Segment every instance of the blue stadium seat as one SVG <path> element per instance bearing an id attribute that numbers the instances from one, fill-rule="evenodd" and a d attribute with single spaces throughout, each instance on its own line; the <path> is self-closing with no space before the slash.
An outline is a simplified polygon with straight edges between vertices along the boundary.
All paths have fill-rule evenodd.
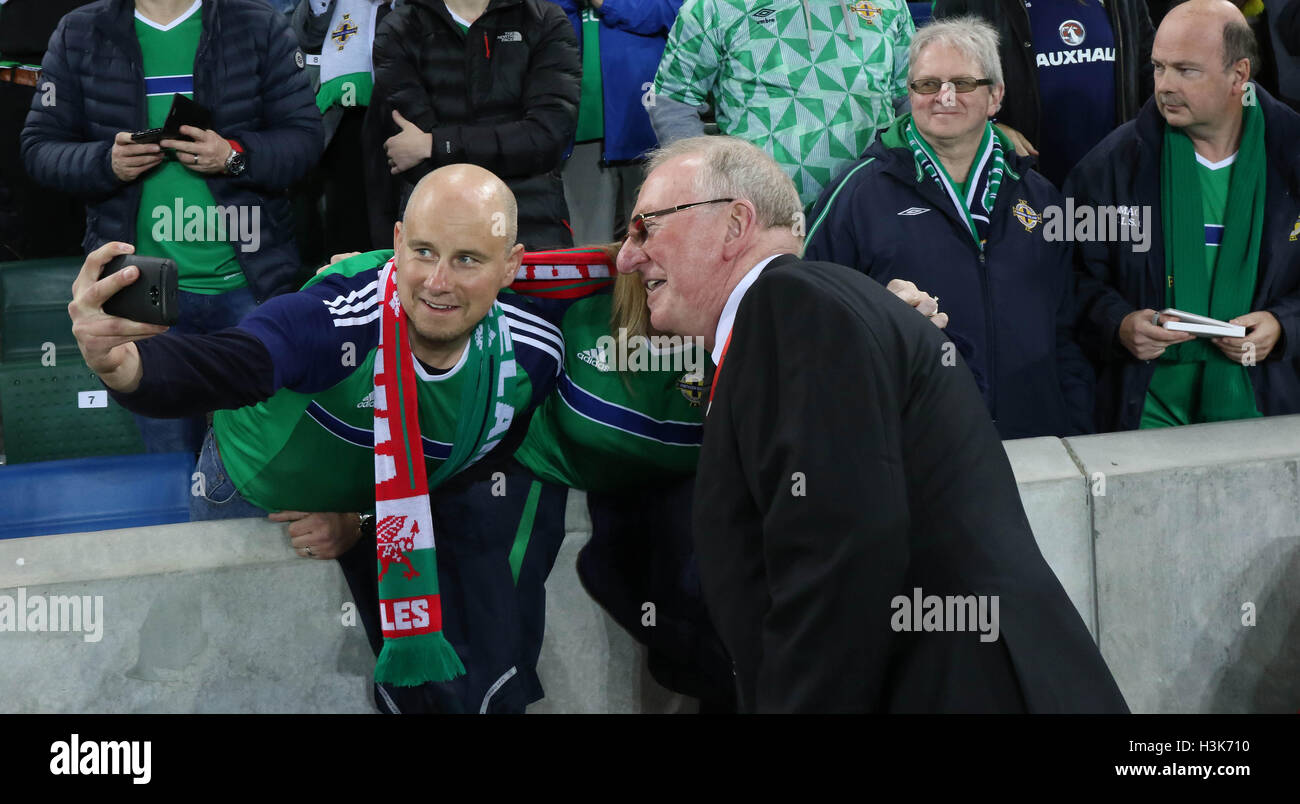
<path id="1" fill-rule="evenodd" d="M 908 2 L 907 5 L 911 14 L 915 26 L 919 28 L 931 19 L 932 15 L 932 2 Z"/>
<path id="2" fill-rule="evenodd" d="M 0 466 L 0 538 L 17 538 L 62 533 L 92 531 L 175 523 L 189 521 L 188 498 L 195 461 L 193 455 L 186 453 L 169 453 L 97 457 Z"/>

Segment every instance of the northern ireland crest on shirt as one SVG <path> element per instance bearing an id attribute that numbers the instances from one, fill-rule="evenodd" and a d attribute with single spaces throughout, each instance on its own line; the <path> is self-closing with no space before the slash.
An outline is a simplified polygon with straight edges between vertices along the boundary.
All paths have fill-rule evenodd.
<path id="1" fill-rule="evenodd" d="M 359 33 L 359 27 L 352 21 L 350 13 L 345 13 L 341 21 L 331 33 L 331 39 L 337 46 L 337 51 L 342 51 L 349 39 Z"/>
<path id="2" fill-rule="evenodd" d="M 850 6 L 850 9 L 859 16 L 869 25 L 875 26 L 879 21 L 882 9 L 867 0 L 861 0 Z"/>
<path id="3" fill-rule="evenodd" d="M 1043 220 L 1041 215 L 1029 205 L 1025 199 L 1020 199 L 1017 204 L 1012 208 L 1013 215 L 1020 224 L 1024 227 L 1026 232 L 1032 232 Z"/>
<path id="4" fill-rule="evenodd" d="M 704 398 L 705 387 L 702 374 L 689 372 L 679 377 L 675 384 L 692 407 L 699 407 Z"/>

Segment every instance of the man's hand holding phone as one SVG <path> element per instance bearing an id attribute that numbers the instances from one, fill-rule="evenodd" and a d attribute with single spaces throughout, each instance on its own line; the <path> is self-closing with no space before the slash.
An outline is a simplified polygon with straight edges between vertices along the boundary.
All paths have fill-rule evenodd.
<path id="1" fill-rule="evenodd" d="M 162 163 L 163 157 L 160 145 L 155 143 L 139 143 L 133 140 L 133 133 L 124 131 L 116 133 L 111 153 L 111 165 L 114 173 L 121 182 L 130 183 L 149 170 Z"/>
<path id="2" fill-rule="evenodd" d="M 134 253 L 133 245 L 119 242 L 110 242 L 93 251 L 86 259 L 73 286 L 73 298 L 68 307 L 73 333 L 86 363 L 111 389 L 128 393 L 137 389 L 143 373 L 135 342 L 165 332 L 168 327 L 137 322 L 107 314 L 102 309 L 105 302 L 119 291 L 135 282 L 140 275 L 139 267 L 131 266 L 101 280 L 101 274 L 106 264 L 116 256 Z"/>
<path id="3" fill-rule="evenodd" d="M 215 131 L 210 129 L 203 129 L 189 125 L 182 125 L 179 132 L 190 139 L 183 140 L 171 139 L 162 139 L 160 145 L 164 148 L 174 149 L 176 160 L 185 167 L 197 173 L 213 175 L 224 173 L 227 160 L 233 150 L 230 144 Z"/>

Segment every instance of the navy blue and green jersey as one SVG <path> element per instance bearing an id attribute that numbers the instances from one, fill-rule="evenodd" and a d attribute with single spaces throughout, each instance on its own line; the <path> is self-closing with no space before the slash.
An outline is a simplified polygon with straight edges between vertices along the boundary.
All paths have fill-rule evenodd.
<path id="1" fill-rule="evenodd" d="M 136 254 L 172 258 L 178 266 L 180 290 L 213 295 L 244 287 L 248 285 L 231 243 L 237 233 L 226 231 L 227 220 L 209 212 L 217 206 L 204 176 L 171 159 L 145 174 L 140 184 L 141 196 L 136 228 Z M 197 1 L 169 25 L 161 26 L 136 12 L 135 31 L 141 50 L 149 127 L 162 127 L 177 93 L 193 99 L 195 58 L 202 32 L 201 1 Z M 220 225 L 209 229 L 203 221 L 220 221 Z"/>
<path id="2" fill-rule="evenodd" d="M 274 298 L 249 315 L 238 328 L 264 345 L 274 367 L 273 394 L 256 404 L 216 412 L 213 423 L 219 454 L 232 481 L 246 500 L 267 510 L 362 511 L 373 509 L 374 489 L 373 448 L 373 365 L 378 345 L 381 313 L 379 273 L 392 251 L 377 251 L 342 261 L 312 280 L 302 291 Z M 505 417 L 518 427 L 555 386 L 564 344 L 556 322 L 567 303 L 522 296 L 506 291 L 498 297 L 512 339 L 518 380 L 506 413 L 499 408 L 474 412 L 489 427 L 498 427 Z M 417 362 L 419 419 L 428 475 L 433 473 L 451 453 L 463 385 L 476 375 L 467 351 L 458 365 L 440 374 Z"/>
<path id="3" fill-rule="evenodd" d="M 585 490 L 612 491 L 667 477 L 694 473 L 698 459 L 707 389 L 705 367 L 712 367 L 702 344 L 675 337 L 662 343 L 619 340 L 610 333 L 611 296 L 607 291 L 576 300 L 564 314 L 561 324 L 565 345 L 564 369 L 555 390 L 535 413 L 526 437 L 514 457 L 541 479 Z"/>

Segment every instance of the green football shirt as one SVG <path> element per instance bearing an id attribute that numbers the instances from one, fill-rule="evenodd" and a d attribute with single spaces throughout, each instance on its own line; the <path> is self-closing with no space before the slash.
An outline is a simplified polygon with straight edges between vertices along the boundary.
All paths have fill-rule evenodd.
<path id="1" fill-rule="evenodd" d="M 276 297 L 257 309 L 239 325 L 262 341 L 272 358 L 278 391 L 263 403 L 214 413 L 215 440 L 227 473 L 245 500 L 266 510 L 370 511 L 374 504 L 373 428 L 374 424 L 373 369 L 379 334 L 379 271 L 393 253 L 379 250 L 341 261 L 313 279 L 301 292 Z M 537 312 L 542 302 L 506 292 L 498 297 L 513 344 L 515 366 L 502 366 L 501 374 L 516 380 L 505 405 L 476 411 L 470 426 L 475 433 L 485 433 L 488 446 L 501 442 L 512 423 L 542 401 L 558 373 L 562 343 L 558 328 Z M 418 413 L 428 476 L 432 475 L 452 453 L 463 390 L 479 373 L 468 348 L 460 363 L 444 373 L 434 373 L 416 362 Z"/>
<path id="2" fill-rule="evenodd" d="M 231 243 L 238 240 L 240 215 L 252 215 L 249 210 L 231 212 L 218 207 L 204 177 L 175 161 L 167 160 L 140 178 L 142 191 L 137 219 L 136 254 L 173 259 L 178 267 L 180 290 L 213 295 L 248 285 Z M 195 57 L 202 30 L 201 2 L 196 1 L 190 9 L 167 26 L 160 26 L 136 12 L 135 31 L 142 52 L 149 128 L 162 127 L 177 93 L 193 98 Z"/>
<path id="3" fill-rule="evenodd" d="M 604 135 L 603 104 L 603 90 L 599 44 L 600 19 L 592 8 L 582 10 L 582 76 L 579 112 L 574 142 L 580 143 L 603 139 Z"/>
<path id="4" fill-rule="evenodd" d="M 678 338 L 655 344 L 630 338 L 622 345 L 610 334 L 611 294 L 604 293 L 577 300 L 565 313 L 561 326 L 566 346 L 563 371 L 555 389 L 534 415 L 528 432 L 515 457 L 541 479 L 584 490 L 611 491 L 670 476 L 694 473 L 698 459 L 707 389 L 703 368 L 711 364 L 702 344 Z"/>
<path id="5" fill-rule="evenodd" d="M 792 0 L 700 0 L 684 4 L 671 31 L 655 80 L 654 93 L 696 107 L 713 95 L 720 131 L 752 142 L 770 154 L 792 178 L 805 207 L 811 205 L 828 182 L 863 153 L 878 131 L 894 121 L 894 99 L 906 98 L 907 53 L 915 30 L 908 7 L 902 0 L 860 0 L 843 4 Z"/>
<path id="6" fill-rule="evenodd" d="M 1201 362 L 1183 363 L 1159 362 L 1153 375 L 1144 404 L 1140 425 L 1141 429 L 1192 424 L 1200 421 L 1200 396 L 1205 364 Z M 1223 235 L 1228 193 L 1234 156 L 1217 163 L 1210 163 L 1198 154 L 1196 158 L 1201 195 L 1204 232 L 1205 271 L 1211 288 L 1217 263 L 1218 251 Z M 1192 313 L 1207 315 L 1209 310 L 1186 310 Z"/>

